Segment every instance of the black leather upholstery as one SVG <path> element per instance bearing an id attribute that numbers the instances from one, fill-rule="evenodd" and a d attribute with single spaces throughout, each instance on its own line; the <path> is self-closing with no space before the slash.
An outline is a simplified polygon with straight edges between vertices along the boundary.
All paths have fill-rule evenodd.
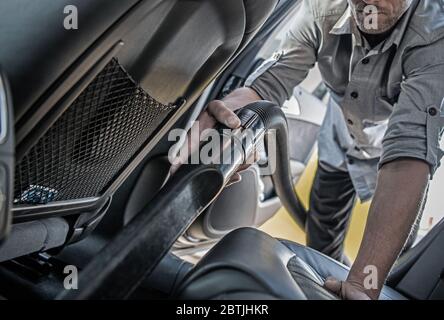
<path id="1" fill-rule="evenodd" d="M 61 246 L 65 243 L 69 230 L 68 222 L 64 218 L 54 217 L 55 218 L 44 219 L 16 224 L 12 227 L 10 235 L 0 247 L 0 262 L 2 262 L 18 257 L 26 255 L 31 253 L 44 251 Z"/>
<path id="2" fill-rule="evenodd" d="M 340 264 L 334 260 L 312 249 L 287 241 L 279 241 L 260 231 L 250 228 L 243 228 L 235 231 L 226 236 L 218 245 L 214 247 L 188 275 L 176 291 L 178 297 L 186 299 L 283 299 L 306 300 L 310 299 L 323 300 L 332 300 L 337 298 L 322 287 L 325 277 L 332 276 L 344 281 L 349 270 L 346 266 Z M 384 287 L 380 298 L 384 300 L 392 300 L 405 299 L 402 295 L 388 287 Z"/>

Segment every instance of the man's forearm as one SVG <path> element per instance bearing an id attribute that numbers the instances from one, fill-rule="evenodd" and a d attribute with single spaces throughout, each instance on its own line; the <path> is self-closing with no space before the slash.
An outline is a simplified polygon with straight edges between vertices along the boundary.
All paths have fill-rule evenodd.
<path id="1" fill-rule="evenodd" d="M 401 159 L 386 164 L 381 168 L 378 178 L 378 184 L 370 210 L 362 244 L 355 262 L 349 274 L 348 281 L 366 287 L 365 280 L 373 269 L 377 271 L 377 289 L 365 288 L 368 295 L 373 299 L 377 298 L 389 272 L 396 260 L 406 241 L 420 209 L 423 201 L 429 178 L 429 165 L 421 160 L 409 159 Z"/>

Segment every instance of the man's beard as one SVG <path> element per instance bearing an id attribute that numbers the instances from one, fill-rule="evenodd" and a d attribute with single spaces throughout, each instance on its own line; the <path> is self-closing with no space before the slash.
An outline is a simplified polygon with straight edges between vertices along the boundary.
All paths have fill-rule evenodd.
<path id="1" fill-rule="evenodd" d="M 414 0 L 407 0 L 402 2 L 402 7 L 397 11 L 396 15 L 390 16 L 390 14 L 381 9 L 376 6 L 371 6 L 376 8 L 376 10 L 370 10 L 370 6 L 364 3 L 357 4 L 353 11 L 353 15 L 356 23 L 358 27 L 362 32 L 375 35 L 380 34 L 387 32 L 393 28 L 401 18 L 405 12 L 409 9 L 413 1 Z M 368 14 L 366 17 L 366 12 Z"/>

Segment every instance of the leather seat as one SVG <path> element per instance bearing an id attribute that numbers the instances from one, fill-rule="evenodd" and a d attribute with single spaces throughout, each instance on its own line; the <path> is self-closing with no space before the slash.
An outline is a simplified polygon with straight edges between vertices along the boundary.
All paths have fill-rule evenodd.
<path id="1" fill-rule="evenodd" d="M 297 300 L 333 300 L 338 298 L 322 287 L 325 279 L 329 276 L 333 276 L 341 280 L 345 280 L 349 271 L 349 268 L 314 250 L 289 241 L 279 241 L 260 231 L 250 228 L 243 228 L 232 232 L 222 240 L 195 266 L 176 290 L 176 297 L 184 299 L 286 299 Z M 390 287 L 384 286 L 380 299 L 385 300 L 402 300 L 407 299 Z"/>

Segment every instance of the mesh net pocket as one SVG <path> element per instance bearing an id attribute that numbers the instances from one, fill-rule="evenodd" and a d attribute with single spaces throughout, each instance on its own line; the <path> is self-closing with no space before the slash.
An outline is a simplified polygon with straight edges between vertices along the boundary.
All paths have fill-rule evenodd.
<path id="1" fill-rule="evenodd" d="M 15 188 L 15 204 L 45 204 L 50 202 L 89 198 L 99 196 L 135 155 L 173 109 L 156 101 L 134 83 L 117 61 L 113 59 L 68 108 L 16 165 Z"/>

